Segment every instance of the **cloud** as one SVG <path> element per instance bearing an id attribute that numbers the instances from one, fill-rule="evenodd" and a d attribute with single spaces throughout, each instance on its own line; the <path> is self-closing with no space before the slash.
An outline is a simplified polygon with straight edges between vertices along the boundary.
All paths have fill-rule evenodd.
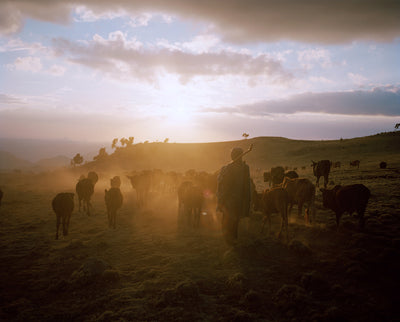
<path id="1" fill-rule="evenodd" d="M 19 105 L 27 103 L 23 100 L 15 96 L 7 94 L 0 93 L 0 106 L 4 104 L 7 105 Z"/>
<path id="2" fill-rule="evenodd" d="M 261 0 L 250 1 L 246 0 L 207 0 L 203 1 L 193 0 L 149 0 L 145 1 L 137 0 L 115 0 L 111 2 L 104 0 L 83 0 L 77 1 L 67 0 L 59 1 L 39 0 L 32 2 L 7 0 L 0 5 L 0 33 L 7 34 L 19 31 L 25 18 L 30 18 L 57 23 L 66 23 L 71 20 L 71 12 L 82 6 L 96 13 L 97 16 L 116 11 L 116 8 L 127 12 L 133 16 L 137 16 L 138 12 L 159 12 L 184 18 L 207 22 L 225 39 L 236 42 L 257 42 L 261 41 L 270 42 L 280 40 L 292 40 L 304 42 L 323 43 L 341 43 L 362 40 L 390 41 L 400 36 L 400 21 L 398 14 L 400 7 L 400 2 L 392 0 L 345 0 L 327 1 L 315 0 L 293 1 Z"/>
<path id="3" fill-rule="evenodd" d="M 58 55 L 66 56 L 69 61 L 103 72 L 113 77 L 122 78 L 132 77 L 153 82 L 160 73 L 168 73 L 175 74 L 181 77 L 182 82 L 186 82 L 196 76 L 216 76 L 237 75 L 251 77 L 266 77 L 272 82 L 288 82 L 293 78 L 292 74 L 284 69 L 279 61 L 273 59 L 265 54 L 255 56 L 245 53 L 232 52 L 225 50 L 217 52 L 203 52 L 198 54 L 183 51 L 179 49 L 162 48 L 145 48 L 135 39 L 127 39 L 123 32 L 118 31 L 109 35 L 107 39 L 98 35 L 94 36 L 92 40 L 83 42 L 72 42 L 66 39 L 58 38 L 53 40 L 53 46 Z M 198 43 L 197 39 L 194 43 Z"/>
<path id="4" fill-rule="evenodd" d="M 16 39 L 11 39 L 6 42 L 0 43 L 0 53 L 3 52 L 21 52 L 25 51 L 32 55 L 39 53 L 42 53 L 50 55 L 51 54 L 48 49 L 40 43 L 36 42 L 32 43 L 27 43 L 18 38 L 14 38 Z"/>
<path id="5" fill-rule="evenodd" d="M 40 58 L 38 57 L 26 56 L 28 57 L 20 57 L 16 58 L 13 64 L 7 66 L 11 69 L 14 69 L 20 71 L 30 71 L 28 72 L 36 73 L 42 70 L 42 64 Z"/>
<path id="6" fill-rule="evenodd" d="M 350 80 L 355 84 L 359 86 L 365 85 L 368 81 L 368 79 L 360 74 L 348 73 L 347 75 Z"/>
<path id="7" fill-rule="evenodd" d="M 272 117 L 276 114 L 316 113 L 343 115 L 369 115 L 400 116 L 400 86 L 386 86 L 384 87 L 377 87 L 367 91 L 332 92 L 320 93 L 305 93 L 292 96 L 285 100 L 274 100 L 257 102 L 253 104 L 242 105 L 234 107 L 216 108 L 204 108 L 203 112 L 223 113 L 232 114 L 245 115 L 255 117 Z"/>
<path id="8" fill-rule="evenodd" d="M 311 69 L 316 65 L 318 65 L 324 68 L 328 68 L 332 66 L 331 60 L 330 53 L 328 50 L 320 48 L 316 48 L 318 49 L 312 49 L 300 51 L 298 53 L 298 60 L 302 66 L 302 67 L 307 69 Z"/>
<path id="9" fill-rule="evenodd" d="M 52 65 L 48 71 L 48 73 L 54 76 L 63 76 L 66 70 L 66 68 L 62 66 L 58 65 Z"/>

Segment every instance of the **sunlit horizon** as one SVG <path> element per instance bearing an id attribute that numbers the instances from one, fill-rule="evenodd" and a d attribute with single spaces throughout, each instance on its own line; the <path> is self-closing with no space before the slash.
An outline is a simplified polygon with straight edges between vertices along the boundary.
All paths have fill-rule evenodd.
<path id="1" fill-rule="evenodd" d="M 400 117 L 400 81 L 399 77 L 400 25 L 394 10 L 389 10 L 383 2 L 326 4 L 315 9 L 313 1 L 302 1 L 303 11 L 299 12 L 294 6 L 266 1 L 256 5 L 242 3 L 247 11 L 243 12 L 223 1 L 209 6 L 191 0 L 185 4 L 149 1 L 144 8 L 140 1 L 117 0 L 113 5 L 86 0 L 75 2 L 64 0 L 51 5 L 41 1 L 33 2 L 29 7 L 18 1 L 5 1 L 0 4 L 5 19 L 0 25 L 0 137 L 15 138 L 60 139 L 105 142 L 117 138 L 135 136 L 135 142 L 159 142 L 196 143 L 240 140 L 243 132 L 251 137 L 274 136 L 306 140 L 333 139 L 360 137 L 393 130 Z M 357 11 L 348 8 L 356 5 Z M 276 17 L 280 18 L 276 29 Z"/>

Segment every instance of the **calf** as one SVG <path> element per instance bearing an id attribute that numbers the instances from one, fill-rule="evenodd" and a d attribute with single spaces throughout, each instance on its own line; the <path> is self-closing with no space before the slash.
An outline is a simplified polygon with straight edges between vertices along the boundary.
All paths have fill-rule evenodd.
<path id="1" fill-rule="evenodd" d="M 56 225 L 56 241 L 59 237 L 58 233 L 60 222 L 62 220 L 63 232 L 63 236 L 68 235 L 69 224 L 71 215 L 74 208 L 74 193 L 58 193 L 52 201 L 52 207 L 56 215 L 57 220 Z"/>
<path id="2" fill-rule="evenodd" d="M 335 161 L 337 162 L 333 162 L 332 165 L 333 168 L 341 168 L 341 162 L 339 161 Z"/>
<path id="3" fill-rule="evenodd" d="M 116 228 L 116 214 L 118 209 L 121 208 L 123 201 L 123 197 L 119 187 L 113 187 L 109 189 L 110 190 L 105 189 L 105 200 L 107 211 L 108 223 L 110 228 Z"/>
<path id="4" fill-rule="evenodd" d="M 84 212 L 86 210 L 87 215 L 90 216 L 90 208 L 92 207 L 90 201 L 92 194 L 93 196 L 94 190 L 94 186 L 93 181 L 87 178 L 85 178 L 80 180 L 79 180 L 77 184 L 76 185 L 76 192 L 78 196 L 79 202 L 79 211 L 81 211 L 81 206 L 83 203 L 83 208 Z"/>
<path id="5" fill-rule="evenodd" d="M 357 212 L 359 219 L 359 226 L 360 228 L 364 227 L 364 214 L 370 195 L 370 191 L 367 187 L 362 184 L 353 184 L 344 186 L 337 185 L 332 190 L 324 189 L 320 189 L 322 193 L 323 201 L 323 206 L 330 209 L 334 211 L 336 215 L 336 219 L 337 227 L 339 226 L 340 219 L 343 213 L 347 212 L 351 215 L 352 213 Z"/>
<path id="6" fill-rule="evenodd" d="M 306 205 L 305 212 L 305 221 L 307 225 L 310 220 L 310 214 L 311 212 L 312 222 L 315 222 L 315 187 L 313 183 L 309 180 L 305 178 L 297 178 L 291 179 L 285 176 L 282 186 L 287 192 L 289 197 L 289 215 L 291 211 L 294 204 L 297 204 L 298 208 L 298 216 L 300 217 L 302 214 L 302 209 L 303 205 Z"/>
<path id="7" fill-rule="evenodd" d="M 271 214 L 276 213 L 281 214 L 281 228 L 278 237 L 280 238 L 282 234 L 283 230 L 285 230 L 286 240 L 288 240 L 288 219 L 287 212 L 289 197 L 285 189 L 278 187 L 270 189 L 272 190 L 267 189 L 262 193 L 258 193 L 257 196 L 258 202 L 255 203 L 255 210 L 262 210 L 264 214 L 263 224 L 262 225 L 261 232 L 263 232 L 266 220 L 268 221 L 269 229 L 269 233 L 271 229 Z"/>
<path id="8" fill-rule="evenodd" d="M 311 160 L 312 161 L 313 173 L 316 178 L 316 186 L 319 187 L 319 180 L 321 176 L 324 177 L 324 188 L 326 189 L 328 183 L 330 170 L 331 166 L 331 162 L 328 160 L 321 160 L 317 162 L 315 162 Z"/>
<path id="9" fill-rule="evenodd" d="M 381 163 L 380 161 L 379 167 L 382 169 L 386 169 L 387 167 L 387 163 L 383 161 Z"/>

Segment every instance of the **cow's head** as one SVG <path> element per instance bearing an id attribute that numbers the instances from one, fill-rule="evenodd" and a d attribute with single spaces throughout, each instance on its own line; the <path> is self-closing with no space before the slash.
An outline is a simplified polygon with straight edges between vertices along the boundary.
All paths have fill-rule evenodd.
<path id="1" fill-rule="evenodd" d="M 336 207 L 336 195 L 337 191 L 342 187 L 340 185 L 336 185 L 334 188 L 329 190 L 329 189 L 320 188 L 321 193 L 322 191 L 323 207 L 332 209 Z"/>

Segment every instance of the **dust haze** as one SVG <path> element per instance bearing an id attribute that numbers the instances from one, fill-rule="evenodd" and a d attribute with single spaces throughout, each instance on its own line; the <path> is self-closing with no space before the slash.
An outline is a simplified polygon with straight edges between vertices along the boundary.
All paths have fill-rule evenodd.
<path id="1" fill-rule="evenodd" d="M 38 173 L 18 170 L 0 172 L 0 187 L 4 194 L 0 208 L 0 318 L 5 321 L 51 321 L 58 320 L 109 321 L 161 321 L 175 320 L 242 321 L 263 320 L 286 321 L 392 321 L 400 312 L 395 303 L 398 299 L 400 240 L 399 184 L 400 168 L 399 132 L 392 132 L 363 138 L 329 141 L 300 141 L 281 138 L 258 138 L 238 141 L 197 144 L 148 143 L 118 149 L 94 161 Z M 278 165 L 297 172 L 299 176 L 315 183 L 310 161 L 326 159 L 341 163 L 340 167 L 331 169 L 328 186 L 362 183 L 372 191 L 365 215 L 366 224 L 363 230 L 358 227 L 358 218 L 344 214 L 337 229 L 333 211 L 323 208 L 320 190 L 316 189 L 316 222 L 307 225 L 303 217 L 298 217 L 296 205 L 289 215 L 289 242 L 276 237 L 282 222 L 278 214 L 273 214 L 271 231 L 260 233 L 264 213 L 252 210 L 250 216 L 240 221 L 238 246 L 232 248 L 225 244 L 221 232 L 220 215 L 216 212 L 215 194 L 216 172 L 229 161 L 229 152 L 235 145 L 247 149 L 251 143 L 254 150 L 244 158 L 250 167 L 252 179 L 258 193 L 270 186 L 263 180 L 263 173 Z M 205 187 L 207 192 L 198 227 L 187 224 L 179 210 L 177 188 L 187 179 Z M 56 217 L 51 205 L 53 198 L 60 192 L 74 192 L 74 206 L 67 235 L 55 240 Z M 104 197 L 114 176 L 119 176 L 123 203 L 116 216 L 116 228 L 109 228 Z M 76 186 L 81 176 L 86 176 L 93 170 L 99 175 L 91 199 L 91 216 L 79 210 Z M 137 195 L 128 176 L 149 175 L 152 179 L 146 200 L 140 206 Z M 350 161 L 360 160 L 359 168 L 350 166 Z M 388 166 L 379 167 L 383 160 Z"/>

